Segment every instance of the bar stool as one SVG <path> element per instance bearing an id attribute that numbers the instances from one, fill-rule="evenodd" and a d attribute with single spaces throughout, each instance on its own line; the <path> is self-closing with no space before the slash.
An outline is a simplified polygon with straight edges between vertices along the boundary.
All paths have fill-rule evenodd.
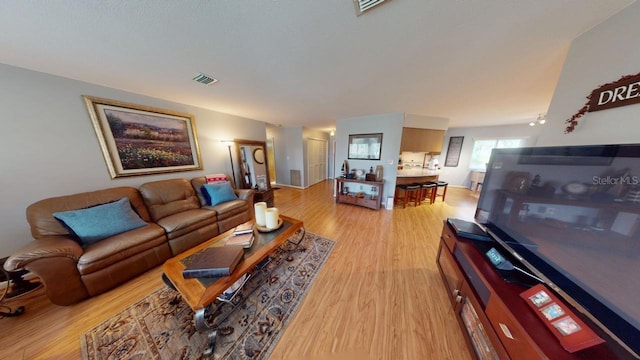
<path id="1" fill-rule="evenodd" d="M 430 182 L 425 183 L 431 187 L 430 198 L 430 202 L 432 205 L 435 201 L 437 194 L 438 190 L 437 189 L 437 182 L 432 181 L 428 181 Z"/>
<path id="2" fill-rule="evenodd" d="M 421 197 L 425 202 L 428 198 L 430 204 L 433 204 L 434 200 L 434 195 L 437 189 L 437 184 L 432 182 L 429 182 L 421 184 Z"/>
<path id="3" fill-rule="evenodd" d="M 433 197 L 432 198 L 434 203 L 435 201 L 437 196 L 442 196 L 442 201 L 446 201 L 445 200 L 448 184 L 448 182 L 442 181 L 437 181 L 436 184 L 436 188 L 434 191 Z M 442 195 L 439 195 L 438 193 L 438 189 L 443 187 L 444 189 Z"/>
<path id="4" fill-rule="evenodd" d="M 396 186 L 396 191 L 395 202 L 402 201 L 403 205 L 403 208 L 405 208 L 408 202 L 413 202 L 416 207 L 419 203 L 419 193 L 421 189 L 421 185 L 409 184 L 402 184 Z M 402 191 L 402 194 L 399 192 Z"/>
<path id="5" fill-rule="evenodd" d="M 423 184 L 421 183 L 412 183 L 411 186 L 413 186 L 417 187 L 417 191 L 415 197 L 415 206 L 417 206 L 421 205 L 422 201 L 424 201 L 425 200 L 424 195 L 424 191 L 422 187 Z"/>

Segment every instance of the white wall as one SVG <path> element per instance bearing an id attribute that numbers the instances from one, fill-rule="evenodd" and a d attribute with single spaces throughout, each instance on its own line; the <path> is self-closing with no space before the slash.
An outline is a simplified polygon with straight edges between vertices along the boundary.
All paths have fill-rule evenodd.
<path id="1" fill-rule="evenodd" d="M 327 140 L 329 166 L 333 166 L 333 156 L 331 146 L 332 139 L 328 133 L 307 128 L 301 127 L 283 127 L 267 126 L 267 137 L 274 139 L 274 154 L 276 161 L 275 165 L 277 182 L 278 185 L 291 186 L 291 181 L 290 170 L 299 170 L 301 173 L 301 183 L 300 188 L 305 188 L 309 186 L 307 150 L 307 139 L 311 138 L 321 140 Z"/>
<path id="2" fill-rule="evenodd" d="M 466 187 L 470 185 L 468 165 L 474 138 L 487 137 L 500 137 L 527 134 L 534 141 L 528 145 L 543 146 L 594 144 L 640 143 L 640 104 L 605 110 L 587 114 L 579 120 L 580 125 L 570 134 L 564 134 L 566 126 L 565 121 L 578 111 L 587 101 L 586 96 L 601 85 L 618 80 L 621 76 L 640 73 L 640 25 L 640 2 L 636 2 L 606 21 L 580 36 L 572 43 L 547 114 L 547 123 L 543 126 L 528 127 L 528 125 L 500 127 L 452 128 L 447 131 L 443 147 L 443 154 L 440 158 L 443 169 L 441 179 L 448 181 L 453 185 Z M 450 136 L 465 136 L 462 153 L 458 167 L 443 167 Z"/>
<path id="3" fill-rule="evenodd" d="M 397 170 L 397 164 L 404 120 L 404 113 L 392 113 L 386 114 L 366 116 L 354 118 L 342 119 L 336 121 L 336 163 L 334 171 L 339 177 L 340 172 L 340 168 L 348 156 L 348 139 L 350 134 L 377 133 L 383 133 L 383 138 L 381 152 L 381 160 L 348 160 L 350 169 L 365 169 L 367 172 L 372 165 L 375 170 L 377 165 L 384 165 L 383 176 L 385 181 L 384 188 L 384 194 L 381 198 L 384 202 L 386 197 L 394 195 Z"/>
<path id="4" fill-rule="evenodd" d="M 0 178 L 0 256 L 8 256 L 21 246 L 32 240 L 24 212 L 28 205 L 44 198 L 118 186 L 138 186 L 145 182 L 173 178 L 190 178 L 210 173 L 220 172 L 231 173 L 228 148 L 218 140 L 238 138 L 265 141 L 265 123 L 253 120 L 153 98 L 6 65 L 0 64 L 0 105 L 3 128 L 0 137 L 0 163 L 2 167 Z M 87 111 L 82 100 L 82 94 L 193 114 L 196 120 L 196 127 L 204 170 L 112 179 L 109 174 Z"/>
<path id="5" fill-rule="evenodd" d="M 304 151 L 303 140 L 303 127 L 277 127 L 269 126 L 267 129 L 267 136 L 274 139 L 274 151 L 276 175 L 277 184 L 286 186 L 291 184 L 291 170 L 299 170 L 301 173 L 301 189 L 305 183 L 305 173 L 304 169 L 305 165 L 304 160 L 306 152 Z"/>
<path id="6" fill-rule="evenodd" d="M 439 158 L 439 162 L 442 169 L 442 173 L 439 177 L 440 180 L 447 181 L 450 185 L 455 186 L 470 187 L 470 171 L 469 166 L 474 140 L 523 137 L 527 138 L 526 146 L 535 146 L 538 138 L 539 134 L 547 131 L 546 125 L 533 127 L 526 124 L 518 124 L 520 125 L 496 126 L 459 128 L 451 128 L 447 130 L 443 144 L 442 154 Z M 444 166 L 450 139 L 453 136 L 464 136 L 462 149 L 459 161 L 457 167 L 448 167 Z"/>
<path id="7" fill-rule="evenodd" d="M 595 89 L 604 84 L 616 81 L 624 75 L 640 73 L 640 2 L 635 2 L 624 10 L 582 35 L 573 41 L 556 88 L 548 113 L 547 129 L 540 135 L 538 145 L 569 145 L 592 144 L 640 143 L 640 104 L 632 105 L 590 113 L 579 119 L 579 125 L 571 134 L 563 134 L 566 126 L 564 122 L 585 105 L 587 96 Z"/>

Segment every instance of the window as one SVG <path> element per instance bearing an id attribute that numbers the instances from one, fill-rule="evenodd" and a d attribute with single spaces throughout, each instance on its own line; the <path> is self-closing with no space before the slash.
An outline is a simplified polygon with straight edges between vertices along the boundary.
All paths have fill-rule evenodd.
<path id="1" fill-rule="evenodd" d="M 477 170 L 486 171 L 486 164 L 489 161 L 492 149 L 497 148 L 517 148 L 525 145 L 525 138 L 513 138 L 511 139 L 493 139 L 475 140 L 473 148 L 469 167 L 472 170 Z"/>

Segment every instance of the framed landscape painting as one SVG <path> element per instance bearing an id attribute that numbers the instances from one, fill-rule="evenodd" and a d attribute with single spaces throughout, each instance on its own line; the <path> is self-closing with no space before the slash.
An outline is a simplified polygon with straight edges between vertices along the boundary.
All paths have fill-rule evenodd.
<path id="1" fill-rule="evenodd" d="M 193 115 L 88 96 L 82 96 L 88 111 L 110 174 L 112 178 L 119 177 L 203 169 L 197 139 L 195 124 Z"/>

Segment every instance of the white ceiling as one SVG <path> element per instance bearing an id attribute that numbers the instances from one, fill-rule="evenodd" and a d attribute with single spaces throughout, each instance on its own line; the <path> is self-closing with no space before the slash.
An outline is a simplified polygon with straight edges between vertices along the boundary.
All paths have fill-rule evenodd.
<path id="1" fill-rule="evenodd" d="M 392 0 L 356 17 L 352 0 L 192 0 L 180 1 L 158 0 L 50 0 L 0 0 L 0 63 L 12 65 L 285 126 L 293 125 L 327 129 L 333 127 L 336 119 L 395 112 L 449 118 L 451 127 L 526 123 L 547 110 L 568 49 L 572 40 L 633 2 L 628 0 Z M 191 80 L 199 71 L 218 78 L 219 83 L 207 87 Z"/>

